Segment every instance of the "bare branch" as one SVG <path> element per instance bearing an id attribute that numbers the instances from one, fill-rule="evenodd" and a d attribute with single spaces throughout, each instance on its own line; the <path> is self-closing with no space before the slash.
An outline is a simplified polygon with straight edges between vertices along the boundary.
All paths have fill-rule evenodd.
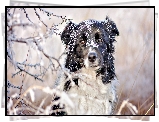
<path id="1" fill-rule="evenodd" d="M 26 17 L 30 22 L 34 24 L 30 19 L 27 12 L 26 13 L 26 8 L 22 8 L 22 9 L 26 15 Z"/>

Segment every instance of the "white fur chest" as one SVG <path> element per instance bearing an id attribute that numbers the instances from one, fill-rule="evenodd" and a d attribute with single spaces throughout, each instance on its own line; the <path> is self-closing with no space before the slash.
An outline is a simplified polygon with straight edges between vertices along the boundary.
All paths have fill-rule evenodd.
<path id="1" fill-rule="evenodd" d="M 75 105 L 75 108 L 70 108 L 68 105 L 66 108 L 67 113 L 72 115 L 73 114 L 82 114 L 101 115 L 107 115 L 111 114 L 112 110 L 112 104 L 114 100 L 115 102 L 115 90 L 113 84 L 109 83 L 107 84 L 103 84 L 102 81 L 101 76 L 96 77 L 96 73 L 94 69 L 89 69 L 83 68 L 79 71 L 78 75 L 79 77 L 78 82 L 78 86 L 76 85 L 72 86 L 67 92 L 68 95 L 76 94 L 76 97 L 71 97 L 71 99 Z"/>

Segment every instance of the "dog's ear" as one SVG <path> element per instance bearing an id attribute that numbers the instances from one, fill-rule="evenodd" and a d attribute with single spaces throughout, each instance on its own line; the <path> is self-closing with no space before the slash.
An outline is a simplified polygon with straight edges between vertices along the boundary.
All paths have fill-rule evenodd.
<path id="1" fill-rule="evenodd" d="M 108 55 L 106 56 L 105 57 L 107 61 L 107 64 L 106 62 L 105 67 L 106 65 L 105 70 L 107 70 L 106 72 L 106 76 L 102 78 L 104 79 L 102 80 L 104 84 L 109 82 L 114 79 L 115 75 L 116 77 L 115 72 L 114 63 L 114 59 L 113 55 L 112 55 L 115 50 L 114 51 L 114 47 L 113 42 L 116 41 L 115 38 L 115 36 L 119 36 L 119 32 L 117 27 L 115 23 L 106 16 L 106 17 L 105 21 L 102 22 L 105 30 L 106 32 L 107 34 L 108 32 L 109 38 L 110 40 L 106 42 L 107 46 L 107 49 Z"/>
<path id="2" fill-rule="evenodd" d="M 61 39 L 64 43 L 64 44 L 68 45 L 71 39 L 71 33 L 75 30 L 76 26 L 75 24 L 70 21 L 67 25 L 63 31 L 61 35 Z"/>
<path id="3" fill-rule="evenodd" d="M 110 38 L 114 38 L 115 36 L 119 36 L 119 32 L 115 23 L 111 20 L 110 20 L 108 16 L 106 16 L 106 18 L 104 22 L 104 26 L 105 30 L 110 36 Z"/>

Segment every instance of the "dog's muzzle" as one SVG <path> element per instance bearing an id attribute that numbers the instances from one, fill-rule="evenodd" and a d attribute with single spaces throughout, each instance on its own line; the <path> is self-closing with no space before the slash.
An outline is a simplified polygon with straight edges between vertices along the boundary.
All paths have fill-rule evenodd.
<path id="1" fill-rule="evenodd" d="M 91 68 L 95 67 L 93 68 L 99 68 L 97 67 L 101 66 L 102 61 L 102 57 L 99 52 L 97 48 L 90 47 L 90 49 L 89 47 L 87 51 L 86 49 L 87 54 L 84 60 L 84 64 L 86 68 L 93 67 Z"/>

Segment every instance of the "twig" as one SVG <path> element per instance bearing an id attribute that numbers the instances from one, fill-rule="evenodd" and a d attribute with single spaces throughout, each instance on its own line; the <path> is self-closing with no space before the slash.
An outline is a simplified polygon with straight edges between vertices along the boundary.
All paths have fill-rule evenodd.
<path id="1" fill-rule="evenodd" d="M 25 70 L 18 66 L 17 65 L 18 70 L 19 68 L 21 72 L 22 71 L 33 77 L 38 80 L 42 81 L 43 83 L 43 80 L 37 77 L 40 75 L 34 75 Z"/>
<path id="2" fill-rule="evenodd" d="M 154 102 L 150 107 L 145 114 L 146 115 L 147 115 L 154 105 Z M 142 116 L 140 120 L 143 120 L 145 116 Z"/>
<path id="3" fill-rule="evenodd" d="M 46 27 L 47 28 L 48 27 L 41 18 L 37 11 L 36 12 L 36 8 L 34 8 L 35 13 L 36 15 L 39 19 Z"/>
<path id="4" fill-rule="evenodd" d="M 25 9 L 27 8 L 22 8 L 22 9 L 26 15 L 26 17 L 30 22 L 34 24 L 30 19 Z"/>

